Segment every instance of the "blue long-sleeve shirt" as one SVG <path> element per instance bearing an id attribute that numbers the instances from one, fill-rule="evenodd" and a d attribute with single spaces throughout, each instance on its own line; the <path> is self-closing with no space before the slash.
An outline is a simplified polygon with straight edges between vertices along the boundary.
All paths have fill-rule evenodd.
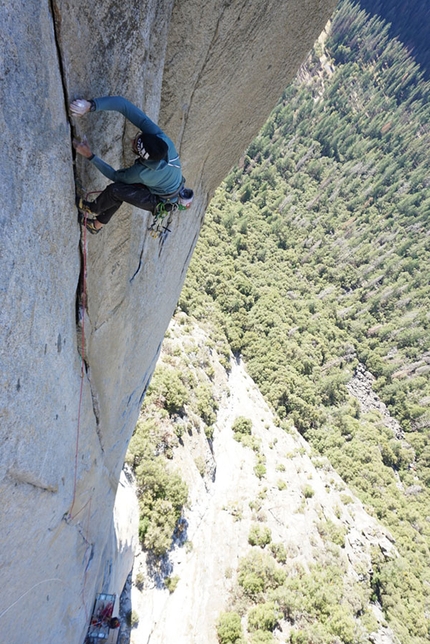
<path id="1" fill-rule="evenodd" d="M 142 111 L 125 98 L 118 96 L 94 98 L 95 111 L 117 111 L 123 115 L 132 123 L 144 133 L 155 134 L 166 142 L 168 147 L 167 160 L 155 161 L 137 159 L 133 166 L 123 169 L 115 170 L 111 166 L 95 155 L 91 160 L 100 172 L 113 182 L 117 181 L 129 184 L 141 183 L 148 187 L 153 194 L 160 195 L 168 195 L 178 190 L 182 181 L 182 170 L 178 154 L 174 145 L 170 138 Z"/>

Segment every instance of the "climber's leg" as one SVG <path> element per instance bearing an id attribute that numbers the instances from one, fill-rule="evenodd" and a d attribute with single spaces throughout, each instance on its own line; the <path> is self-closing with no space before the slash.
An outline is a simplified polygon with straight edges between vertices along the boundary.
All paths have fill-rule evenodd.
<path id="1" fill-rule="evenodd" d="M 92 213 L 97 215 L 96 220 L 98 223 L 103 225 L 109 222 L 111 218 L 119 208 L 124 201 L 138 208 L 153 212 L 158 202 L 158 198 L 150 192 L 148 188 L 142 184 L 127 184 L 119 182 L 111 183 L 93 202 L 85 202 L 85 204 Z"/>

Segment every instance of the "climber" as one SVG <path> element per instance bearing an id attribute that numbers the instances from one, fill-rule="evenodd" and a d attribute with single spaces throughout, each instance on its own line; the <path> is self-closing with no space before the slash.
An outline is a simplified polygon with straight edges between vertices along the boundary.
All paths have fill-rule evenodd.
<path id="1" fill-rule="evenodd" d="M 114 630 L 114 629 L 118 629 L 120 626 L 120 621 L 117 617 L 113 617 L 109 620 L 108 625 L 109 629 Z"/>
<path id="2" fill-rule="evenodd" d="M 73 139 L 73 145 L 78 153 L 93 163 L 99 171 L 112 181 L 94 201 L 90 202 L 78 198 L 79 221 L 93 234 L 97 234 L 116 212 L 124 201 L 136 207 L 155 213 L 158 203 L 176 203 L 184 183 L 179 156 L 172 141 L 165 134 L 146 114 L 123 97 L 117 96 L 74 100 L 70 105 L 71 116 L 81 117 L 91 111 L 117 111 L 123 115 L 140 130 L 132 142 L 132 148 L 137 157 L 135 163 L 129 168 L 115 170 L 109 165 L 93 153 L 85 137 L 80 141 Z"/>

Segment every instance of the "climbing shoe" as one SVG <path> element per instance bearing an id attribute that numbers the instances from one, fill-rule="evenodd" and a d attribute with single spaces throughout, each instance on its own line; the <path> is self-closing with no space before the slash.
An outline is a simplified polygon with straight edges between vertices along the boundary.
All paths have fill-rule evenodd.
<path id="1" fill-rule="evenodd" d="M 88 231 L 92 234 L 97 234 L 102 230 L 96 228 L 94 223 L 95 219 L 89 218 L 87 217 L 87 213 L 88 212 L 79 210 L 78 213 L 78 220 L 81 225 L 85 226 Z"/>
<path id="2" fill-rule="evenodd" d="M 80 212 L 84 212 L 92 216 L 94 216 L 94 214 L 96 214 L 91 211 L 91 202 L 85 201 L 82 197 L 78 196 L 76 198 L 76 205 L 78 209 Z"/>

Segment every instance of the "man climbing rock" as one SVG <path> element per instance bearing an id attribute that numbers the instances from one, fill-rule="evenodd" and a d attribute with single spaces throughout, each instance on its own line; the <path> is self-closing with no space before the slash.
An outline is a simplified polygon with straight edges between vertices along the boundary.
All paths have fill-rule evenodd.
<path id="1" fill-rule="evenodd" d="M 89 112 L 104 111 L 117 111 L 123 115 L 141 131 L 132 142 L 132 148 L 137 156 L 135 163 L 129 168 L 115 170 L 109 165 L 93 153 L 85 137 L 80 141 L 74 139 L 73 144 L 77 152 L 95 165 L 99 171 L 112 181 L 92 203 L 78 199 L 79 220 L 92 234 L 97 234 L 116 212 L 123 202 L 154 213 L 159 203 L 176 203 L 184 183 L 179 156 L 172 141 L 146 114 L 123 97 L 113 96 L 88 100 L 82 99 L 75 100 L 69 105 L 72 116 L 81 117 Z"/>

